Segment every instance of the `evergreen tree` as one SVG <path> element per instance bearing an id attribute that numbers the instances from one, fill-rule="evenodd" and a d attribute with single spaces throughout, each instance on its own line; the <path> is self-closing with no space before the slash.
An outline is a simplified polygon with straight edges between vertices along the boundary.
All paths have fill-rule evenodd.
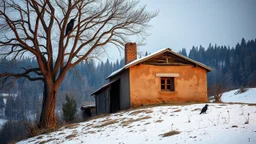
<path id="1" fill-rule="evenodd" d="M 196 48 L 193 46 L 189 53 L 189 58 L 196 60 L 198 59 L 197 54 L 197 48 Z"/>
<path id="2" fill-rule="evenodd" d="M 4 109 L 5 105 L 3 99 L 2 95 L 1 97 L 0 95 L 0 118 L 4 116 Z"/>
<path id="3" fill-rule="evenodd" d="M 0 96 L 0 109 L 4 108 L 5 106 L 4 101 L 2 96 Z"/>
<path id="4" fill-rule="evenodd" d="M 182 48 L 182 49 L 179 53 L 186 57 L 187 57 L 187 53 L 185 48 Z"/>
<path id="5" fill-rule="evenodd" d="M 63 118 L 66 122 L 70 122 L 74 120 L 74 117 L 77 110 L 76 108 L 77 106 L 76 101 L 72 98 L 70 98 L 66 93 L 66 104 L 65 102 L 62 106 Z"/>
<path id="6" fill-rule="evenodd" d="M 13 96 L 8 96 L 6 104 L 5 112 L 5 116 L 9 119 L 11 120 L 16 118 L 17 110 L 15 106 L 15 101 Z"/>
<path id="7" fill-rule="evenodd" d="M 214 70 L 208 74 L 208 88 L 213 84 L 221 85 L 225 87 L 224 89 L 228 90 L 242 87 L 246 87 L 248 85 L 252 86 L 256 84 L 256 83 L 252 81 L 256 79 L 256 58 L 255 60 L 256 54 L 256 40 L 251 40 L 247 41 L 243 38 L 240 43 L 237 43 L 235 47 L 231 48 L 228 46 L 219 46 L 215 44 L 214 46 L 210 43 L 207 49 L 205 49 L 201 46 L 199 46 L 199 51 L 197 47 L 193 46 L 189 53 L 189 57 L 195 60 L 203 63 L 212 68 Z"/>

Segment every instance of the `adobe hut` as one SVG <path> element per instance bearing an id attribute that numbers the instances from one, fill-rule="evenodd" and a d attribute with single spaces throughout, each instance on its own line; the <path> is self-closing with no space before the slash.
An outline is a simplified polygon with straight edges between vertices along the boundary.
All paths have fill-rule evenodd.
<path id="1" fill-rule="evenodd" d="M 108 76 L 109 83 L 96 90 L 92 95 L 95 97 L 96 109 L 96 114 L 117 112 L 117 111 L 139 106 L 146 105 L 163 103 L 186 102 L 208 102 L 207 91 L 207 72 L 211 71 L 211 69 L 203 64 L 186 57 L 180 54 L 174 52 L 169 48 L 163 49 L 140 59 L 137 59 L 137 52 L 136 43 L 127 43 L 125 46 L 125 66 Z"/>

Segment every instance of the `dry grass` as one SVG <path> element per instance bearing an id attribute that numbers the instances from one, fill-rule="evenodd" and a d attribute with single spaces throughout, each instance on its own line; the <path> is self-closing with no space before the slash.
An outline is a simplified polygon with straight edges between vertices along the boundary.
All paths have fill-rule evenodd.
<path id="1" fill-rule="evenodd" d="M 146 113 L 152 113 L 153 111 L 145 108 L 151 108 L 159 106 L 185 106 L 194 104 L 198 104 L 201 102 L 194 102 L 180 103 L 176 103 L 170 102 L 172 103 L 167 103 L 161 104 L 163 103 L 157 104 L 145 105 L 143 106 L 130 108 L 130 109 L 120 111 L 119 114 L 120 112 L 119 116 L 123 116 L 123 113 L 130 112 L 131 112 L 130 115 L 135 115 L 139 113 L 145 112 Z M 94 116 L 90 118 L 89 118 L 85 121 L 92 121 L 93 123 L 97 122 L 97 119 L 102 118 L 106 118 L 110 116 L 112 114 L 102 114 L 100 115 Z M 173 108 L 168 108 L 171 109 L 178 109 L 178 107 L 171 107 Z M 91 126 L 90 124 L 89 126 Z"/>
<path id="2" fill-rule="evenodd" d="M 109 112 L 108 114 L 102 114 L 91 117 L 86 120 L 87 121 L 92 121 L 94 124 L 97 120 L 97 119 L 101 118 L 108 117 L 110 116 Z"/>
<path id="3" fill-rule="evenodd" d="M 117 116 L 121 116 L 119 117 L 123 116 L 125 116 L 121 113 L 116 115 Z"/>
<path id="4" fill-rule="evenodd" d="M 196 108 L 191 111 L 201 111 L 201 108 Z"/>
<path id="5" fill-rule="evenodd" d="M 106 117 L 108 118 L 102 120 L 100 123 L 104 123 L 110 121 L 111 120 L 110 117 Z"/>
<path id="6" fill-rule="evenodd" d="M 248 106 L 256 106 L 256 104 L 248 104 Z"/>
<path id="7" fill-rule="evenodd" d="M 154 112 L 151 110 L 136 110 L 138 111 L 134 111 L 129 114 L 132 115 L 136 115 L 140 113 L 146 113 L 146 114 Z"/>
<path id="8" fill-rule="evenodd" d="M 45 144 L 51 141 L 55 140 L 57 139 L 47 139 L 49 140 L 42 141 L 38 144 Z"/>
<path id="9" fill-rule="evenodd" d="M 47 134 L 45 133 L 50 132 L 53 130 L 49 129 L 39 129 L 37 125 L 34 123 L 30 124 L 32 123 L 24 123 L 25 127 L 27 128 L 28 132 L 27 138 L 28 138 L 40 135 L 41 134 Z"/>
<path id="10" fill-rule="evenodd" d="M 243 93 L 247 91 L 249 89 L 241 87 L 238 91 L 235 92 L 235 95 Z"/>
<path id="11" fill-rule="evenodd" d="M 197 138 L 197 136 L 191 136 L 188 138 Z"/>
<path id="12" fill-rule="evenodd" d="M 138 121 L 148 119 L 153 118 L 150 116 L 146 116 L 141 118 L 136 119 L 136 121 Z"/>
<path id="13" fill-rule="evenodd" d="M 114 124 L 118 122 L 117 120 L 113 120 L 109 119 L 108 121 L 105 121 L 101 124 L 93 127 L 95 128 L 104 127 L 109 125 Z"/>
<path id="14" fill-rule="evenodd" d="M 229 105 L 234 105 L 239 104 L 244 106 L 245 105 L 252 106 L 256 106 L 256 104 L 250 103 L 246 104 L 248 103 L 235 102 L 225 102 L 226 105 L 225 105 L 224 104 L 219 106 L 225 106 L 228 104 Z"/>
<path id="15" fill-rule="evenodd" d="M 126 117 L 122 117 L 124 118 L 119 119 L 119 121 L 123 121 L 127 118 Z"/>
<path id="16" fill-rule="evenodd" d="M 94 125 L 90 123 L 85 126 L 88 127 Z"/>
<path id="17" fill-rule="evenodd" d="M 69 135 L 64 138 L 69 139 L 70 139 L 77 136 L 76 134 L 72 134 L 70 135 Z"/>
<path id="18" fill-rule="evenodd" d="M 43 137 L 44 136 L 39 136 L 35 139 L 42 139 Z"/>
<path id="19" fill-rule="evenodd" d="M 66 125 L 65 128 L 69 129 L 73 129 L 78 127 L 78 124 L 75 123 L 75 124 Z"/>
<path id="20" fill-rule="evenodd" d="M 125 121 L 122 121 L 121 123 L 123 127 L 127 126 L 131 123 L 135 122 L 136 121 L 132 118 L 129 119 Z"/>
<path id="21" fill-rule="evenodd" d="M 28 141 L 28 143 L 30 143 L 36 141 L 35 139 L 33 140 Z"/>
<path id="22" fill-rule="evenodd" d="M 157 123 L 160 123 L 164 120 L 156 120 L 158 121 L 154 121 Z"/>
<path id="23" fill-rule="evenodd" d="M 95 134 L 97 132 L 93 131 L 89 131 L 86 133 L 91 134 Z"/>
<path id="24" fill-rule="evenodd" d="M 218 106 L 228 106 L 225 104 L 221 104 Z"/>
<path id="25" fill-rule="evenodd" d="M 180 112 L 181 110 L 182 109 L 178 109 L 174 111 L 172 112 Z"/>
<path id="26" fill-rule="evenodd" d="M 42 134 L 46 134 L 47 135 L 51 133 L 51 132 L 58 131 L 58 128 L 54 129 L 40 129 L 37 127 L 29 127 L 31 128 L 27 128 L 29 129 L 29 134 L 28 132 L 27 138 L 38 136 Z"/>
<path id="27" fill-rule="evenodd" d="M 141 118 L 135 119 L 132 118 L 125 121 L 121 121 L 123 122 L 121 123 L 123 127 L 127 126 L 132 123 L 135 122 L 142 120 L 152 118 L 150 116 L 146 116 Z"/>
<path id="28" fill-rule="evenodd" d="M 170 107 L 172 108 L 167 108 L 169 109 L 176 110 L 180 108 L 177 107 Z"/>
<path id="29" fill-rule="evenodd" d="M 160 135 L 163 137 L 167 137 L 175 135 L 180 134 L 180 131 L 176 131 L 175 130 L 168 132 Z"/>

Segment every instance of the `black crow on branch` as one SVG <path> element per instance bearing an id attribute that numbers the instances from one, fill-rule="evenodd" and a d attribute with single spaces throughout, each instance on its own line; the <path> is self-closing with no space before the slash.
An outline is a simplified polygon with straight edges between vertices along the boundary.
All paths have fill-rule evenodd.
<path id="1" fill-rule="evenodd" d="M 200 114 L 202 114 L 206 113 L 206 112 L 208 108 L 208 104 L 206 104 L 202 109 Z"/>
<path id="2" fill-rule="evenodd" d="M 66 37 L 69 33 L 69 32 L 73 30 L 75 19 L 71 19 L 69 23 L 67 24 L 66 31 L 66 35 L 65 33 Z"/>

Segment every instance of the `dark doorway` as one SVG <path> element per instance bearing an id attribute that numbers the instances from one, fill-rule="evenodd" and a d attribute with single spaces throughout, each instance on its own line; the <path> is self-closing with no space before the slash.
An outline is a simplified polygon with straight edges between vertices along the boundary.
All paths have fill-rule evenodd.
<path id="1" fill-rule="evenodd" d="M 115 81 L 111 86 L 110 95 L 110 112 L 113 113 L 114 113 L 120 110 L 120 80 Z"/>

